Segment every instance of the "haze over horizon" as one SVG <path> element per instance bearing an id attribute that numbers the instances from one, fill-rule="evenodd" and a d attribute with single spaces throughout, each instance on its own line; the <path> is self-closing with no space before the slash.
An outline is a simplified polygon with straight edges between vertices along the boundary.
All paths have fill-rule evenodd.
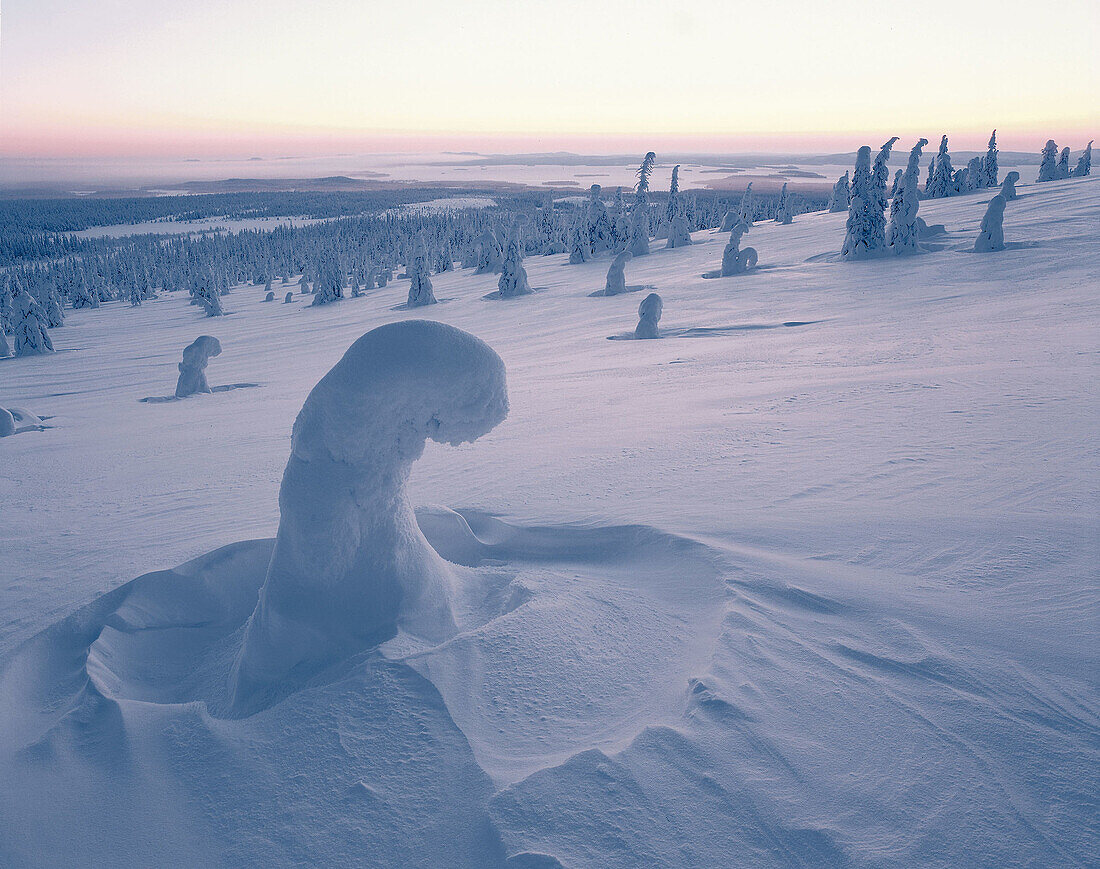
<path id="1" fill-rule="evenodd" d="M 1034 5 L 1017 0 L 976 3 L 962 19 L 890 7 L 869 18 L 864 5 L 851 0 L 825 6 L 799 1 L 736 10 L 717 0 L 639 4 L 614 0 L 592 8 L 576 0 L 546 6 L 487 0 L 477 17 L 441 0 L 411 0 L 400 5 L 323 0 L 308 7 L 285 0 L 259 5 L 197 0 L 182 7 L 159 0 L 136 5 L 118 0 L 8 0 L 4 7 L 0 69 L 0 156 L 10 158 L 228 158 L 437 151 L 622 153 L 640 151 L 804 153 L 847 151 L 887 136 L 950 135 L 955 149 L 980 148 L 995 127 L 1002 149 L 1033 151 L 1049 136 L 1079 149 L 1097 126 L 1096 93 L 1100 77 L 1090 41 L 1100 22 L 1099 5 L 1082 0 L 1061 3 L 1058 17 L 1037 15 Z"/>

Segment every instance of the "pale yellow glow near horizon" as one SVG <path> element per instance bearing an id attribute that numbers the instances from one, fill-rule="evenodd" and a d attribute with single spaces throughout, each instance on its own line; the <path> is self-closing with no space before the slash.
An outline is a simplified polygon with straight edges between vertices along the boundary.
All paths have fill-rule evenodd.
<path id="1" fill-rule="evenodd" d="M 1097 123 L 1098 61 L 1091 44 L 1100 24 L 1100 2 L 1072 0 L 1048 8 L 1021 0 L 959 4 L 947 13 L 927 4 L 835 2 L 555 2 L 407 0 L 396 4 L 342 0 L 242 2 L 238 0 L 4 0 L 0 28 L 0 153 L 11 156 L 262 154 L 447 146 L 639 147 L 652 138 L 666 147 L 828 148 L 878 135 L 980 136 L 997 126 L 1003 146 L 1034 150 L 1036 137 L 1088 137 Z"/>

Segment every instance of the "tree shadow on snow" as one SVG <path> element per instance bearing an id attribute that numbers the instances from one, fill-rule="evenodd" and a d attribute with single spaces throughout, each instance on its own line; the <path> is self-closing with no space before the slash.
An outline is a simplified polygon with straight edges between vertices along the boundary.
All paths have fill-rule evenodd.
<path id="1" fill-rule="evenodd" d="M 196 393 L 195 396 L 187 396 L 187 398 L 214 393 L 226 392 L 238 389 L 251 388 L 259 387 L 262 384 L 245 382 L 243 383 L 238 383 L 215 386 L 211 388 L 211 393 Z M 145 397 L 137 400 L 142 403 L 162 403 L 186 400 L 173 395 L 171 396 L 161 396 Z"/>
<path id="2" fill-rule="evenodd" d="M 588 297 L 613 297 L 646 290 L 653 290 L 657 288 L 653 285 L 627 285 L 625 289 L 621 292 L 614 292 L 610 293 L 605 290 L 599 290 L 588 294 Z"/>
<path id="3" fill-rule="evenodd" d="M 388 309 L 394 311 L 415 311 L 420 309 L 434 307 L 430 305 L 409 306 L 407 302 L 394 306 Z M 437 299 L 435 304 L 443 304 L 455 300 L 451 297 L 446 298 Z"/>
<path id="4" fill-rule="evenodd" d="M 662 328 L 659 335 L 659 339 L 668 338 L 694 338 L 721 337 L 742 332 L 806 326 L 824 322 L 825 321 L 790 321 L 773 324 L 746 324 L 712 327 L 696 327 Z M 636 338 L 633 332 L 609 336 L 607 340 L 656 340 Z"/>

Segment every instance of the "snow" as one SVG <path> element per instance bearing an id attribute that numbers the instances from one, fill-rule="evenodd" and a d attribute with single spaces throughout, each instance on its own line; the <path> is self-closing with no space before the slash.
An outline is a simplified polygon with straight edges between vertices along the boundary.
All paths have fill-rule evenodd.
<path id="1" fill-rule="evenodd" d="M 818 213 L 752 227 L 769 264 L 740 277 L 706 279 L 727 239 L 713 232 L 631 262 L 632 274 L 669 302 L 658 341 L 605 341 L 634 321 L 637 297 L 586 298 L 608 271 L 607 256 L 569 267 L 565 253 L 523 261 L 538 292 L 499 306 L 482 301 L 499 279 L 467 270 L 432 276 L 443 303 L 419 311 L 482 340 L 508 369 L 508 419 L 465 397 L 483 365 L 446 366 L 448 340 L 411 342 L 342 369 L 345 349 L 377 326 L 412 323 L 405 281 L 324 307 L 264 304 L 261 288 L 235 287 L 232 313 L 208 321 L 182 294 L 68 312 L 53 354 L 0 360 L 0 407 L 26 407 L 49 425 L 0 442 L 0 865 L 381 865 L 512 866 L 1089 865 L 1100 847 L 1094 795 L 1100 772 L 1098 518 L 1098 183 L 1089 177 L 1022 185 L 1006 209 L 1013 243 L 993 257 L 969 252 L 995 189 L 921 202 L 920 215 L 947 228 L 923 256 L 837 263 L 846 215 Z M 453 627 L 433 636 L 431 617 L 371 649 L 341 630 L 325 636 L 332 667 L 314 661 L 283 686 L 283 701 L 227 708 L 228 679 L 285 521 L 336 523 L 349 503 L 318 517 L 278 510 L 279 481 L 292 448 L 333 463 L 332 443 L 346 467 L 404 467 L 403 505 L 426 505 L 402 529 L 447 578 Z M 218 375 L 260 387 L 155 404 L 137 399 L 163 392 L 198 329 L 224 344 Z M 302 616 L 348 627 L 352 614 L 311 596 Z M 325 553 L 360 551 L 337 531 Z M 416 598 L 401 612 L 422 616 L 434 607 Z M 431 417 L 437 400 L 462 412 Z M 354 509 L 374 510 L 372 488 Z"/>

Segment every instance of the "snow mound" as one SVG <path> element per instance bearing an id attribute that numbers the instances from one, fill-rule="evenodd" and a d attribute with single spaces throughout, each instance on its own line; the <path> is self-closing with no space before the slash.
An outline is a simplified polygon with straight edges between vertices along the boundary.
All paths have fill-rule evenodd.
<path id="1" fill-rule="evenodd" d="M 411 466 L 421 456 L 427 439 L 454 445 L 478 439 L 504 419 L 508 408 L 504 364 L 486 343 L 454 327 L 431 321 L 413 320 L 381 326 L 361 337 L 310 392 L 294 425 L 291 452 L 280 489 L 280 524 L 272 560 L 233 671 L 231 691 L 238 710 L 253 709 L 293 687 L 321 667 L 395 636 L 399 629 L 437 641 L 455 631 L 451 609 L 454 576 L 418 530 L 405 489 Z"/>

